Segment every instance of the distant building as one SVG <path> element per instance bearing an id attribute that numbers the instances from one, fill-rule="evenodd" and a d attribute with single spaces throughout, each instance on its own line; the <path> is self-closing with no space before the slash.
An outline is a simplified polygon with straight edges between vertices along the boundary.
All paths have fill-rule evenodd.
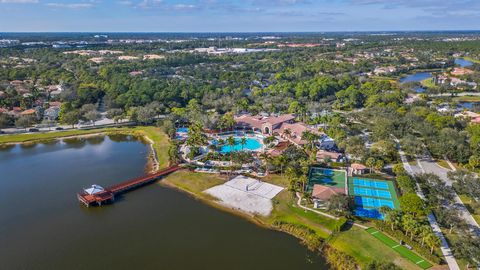
<path id="1" fill-rule="evenodd" d="M 44 111 L 44 119 L 49 120 L 53 120 L 51 121 L 57 120 L 59 115 L 60 109 L 59 107 L 50 107 Z"/>

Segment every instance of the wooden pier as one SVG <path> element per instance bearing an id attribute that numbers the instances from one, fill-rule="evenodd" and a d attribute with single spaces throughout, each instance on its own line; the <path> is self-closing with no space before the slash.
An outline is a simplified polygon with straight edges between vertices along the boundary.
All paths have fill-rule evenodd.
<path id="1" fill-rule="evenodd" d="M 97 205 L 99 206 L 103 204 L 110 203 L 114 201 L 116 195 L 123 193 L 138 187 L 152 182 L 163 176 L 180 169 L 179 165 L 175 165 L 162 170 L 156 173 L 147 175 L 123 182 L 112 186 L 107 188 L 103 188 L 97 185 L 93 185 L 92 188 L 98 189 L 94 192 L 88 194 L 87 189 L 77 194 L 77 199 L 87 207 Z"/>

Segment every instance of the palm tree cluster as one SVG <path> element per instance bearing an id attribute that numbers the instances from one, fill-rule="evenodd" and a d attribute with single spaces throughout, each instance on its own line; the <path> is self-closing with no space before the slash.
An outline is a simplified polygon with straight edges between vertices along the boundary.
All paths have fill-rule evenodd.
<path id="1" fill-rule="evenodd" d="M 426 220 L 420 220 L 412 215 L 410 214 L 405 214 L 399 210 L 388 208 L 390 207 L 383 207 L 379 210 L 384 216 L 384 222 L 390 226 L 392 231 L 398 230 L 402 231 L 405 235 L 410 237 L 410 240 L 414 241 L 419 242 L 422 247 L 426 245 L 430 248 L 430 252 L 433 253 L 434 248 L 440 245 L 440 240 L 435 234 L 431 228 Z"/>

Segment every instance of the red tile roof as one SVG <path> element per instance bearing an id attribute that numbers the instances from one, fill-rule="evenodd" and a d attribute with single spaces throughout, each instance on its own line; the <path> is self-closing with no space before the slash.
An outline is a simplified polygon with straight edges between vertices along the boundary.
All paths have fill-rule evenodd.
<path id="1" fill-rule="evenodd" d="M 365 165 L 357 163 L 353 163 L 352 165 L 351 163 L 351 168 L 355 169 L 356 170 L 365 170 L 367 167 Z"/>
<path id="2" fill-rule="evenodd" d="M 321 200 L 325 201 L 330 199 L 333 195 L 340 194 L 345 194 L 345 190 L 340 188 L 335 188 L 316 184 L 313 186 L 312 197 Z"/>

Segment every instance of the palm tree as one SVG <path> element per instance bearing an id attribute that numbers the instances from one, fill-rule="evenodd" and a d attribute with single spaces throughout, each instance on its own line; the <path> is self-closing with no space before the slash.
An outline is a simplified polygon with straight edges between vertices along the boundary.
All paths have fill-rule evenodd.
<path id="1" fill-rule="evenodd" d="M 281 155 L 277 157 L 274 160 L 275 164 L 280 167 L 281 174 L 283 177 L 283 169 L 286 164 L 287 166 L 288 160 L 284 155 Z"/>
<path id="2" fill-rule="evenodd" d="M 421 245 L 423 248 L 426 239 L 431 232 L 432 232 L 431 229 L 428 225 L 422 225 L 419 230 L 419 234 L 422 240 Z"/>
<path id="3" fill-rule="evenodd" d="M 291 129 L 287 128 L 288 129 L 285 129 L 283 134 L 288 138 L 291 138 L 291 133 L 292 135 Z"/>
<path id="4" fill-rule="evenodd" d="M 407 234 L 413 231 L 415 226 L 416 226 L 416 222 L 412 215 L 408 214 L 406 215 L 404 215 L 402 219 L 402 226 L 404 229 L 407 236 L 409 235 Z"/>
<path id="5" fill-rule="evenodd" d="M 240 143 L 241 141 L 241 146 L 242 152 L 244 149 L 245 144 L 246 146 L 247 141 L 246 137 L 242 137 Z"/>
<path id="6" fill-rule="evenodd" d="M 231 167 L 233 167 L 233 154 L 234 150 L 235 140 L 233 136 L 229 136 L 227 139 L 227 143 L 230 147 L 230 157 Z"/>
<path id="7" fill-rule="evenodd" d="M 305 193 L 306 190 L 305 190 L 307 182 L 308 182 L 308 179 L 306 175 L 301 175 L 298 179 L 299 183 L 300 182 L 302 186 L 302 193 Z"/>
<path id="8" fill-rule="evenodd" d="M 433 254 L 433 252 L 434 248 L 440 244 L 440 239 L 432 232 L 428 234 L 425 239 L 426 244 L 431 248 L 431 254 Z"/>
<path id="9" fill-rule="evenodd" d="M 372 157 L 371 157 L 367 159 L 365 165 L 366 163 L 366 165 L 369 169 L 370 173 L 372 172 L 373 168 L 375 165 L 375 159 Z"/>
<path id="10" fill-rule="evenodd" d="M 266 173 L 268 176 L 268 169 L 269 165 L 268 167 L 270 160 L 271 162 L 271 156 L 270 154 L 266 152 L 262 152 L 259 156 L 259 157 L 262 161 L 264 164 Z"/>

